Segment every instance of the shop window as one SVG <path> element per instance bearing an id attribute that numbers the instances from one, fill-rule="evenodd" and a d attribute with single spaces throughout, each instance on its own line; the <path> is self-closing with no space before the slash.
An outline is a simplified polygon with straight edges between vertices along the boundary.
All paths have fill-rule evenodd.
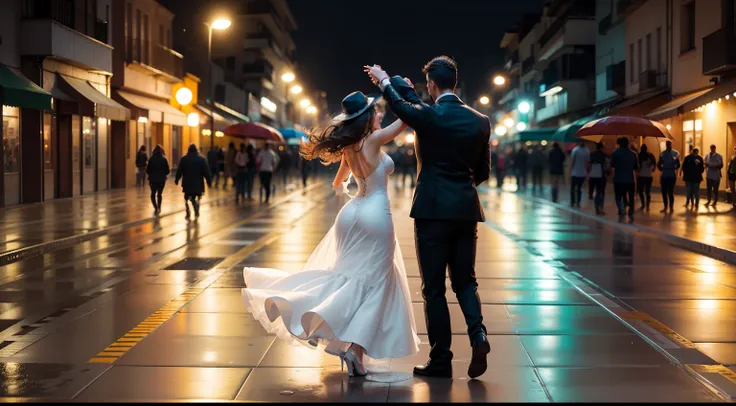
<path id="1" fill-rule="evenodd" d="M 53 148 L 52 139 L 53 141 L 52 133 L 53 129 L 52 122 L 52 118 L 51 114 L 47 112 L 43 116 L 43 139 L 44 147 L 43 145 L 44 159 L 44 170 L 54 170 Z"/>
<path id="2" fill-rule="evenodd" d="M 20 160 L 21 156 L 20 145 L 19 120 L 19 110 L 17 107 L 3 106 L 3 145 L 4 167 L 4 173 L 16 173 L 20 172 Z"/>
<path id="3" fill-rule="evenodd" d="M 702 156 L 704 154 L 702 142 L 702 119 L 697 119 L 695 120 L 689 120 L 683 121 L 683 136 L 687 153 L 688 155 L 693 148 L 697 148 Z"/>
<path id="4" fill-rule="evenodd" d="M 89 117 L 84 117 L 82 125 L 83 139 L 83 149 L 84 169 L 93 169 L 95 162 L 95 152 L 96 130 L 96 120 Z"/>

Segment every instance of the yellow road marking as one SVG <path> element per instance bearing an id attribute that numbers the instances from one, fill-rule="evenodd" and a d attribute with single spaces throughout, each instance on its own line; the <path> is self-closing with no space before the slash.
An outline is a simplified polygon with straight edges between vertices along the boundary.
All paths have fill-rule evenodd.
<path id="1" fill-rule="evenodd" d="M 704 373 L 712 373 L 720 375 L 732 382 L 736 384 L 736 373 L 728 368 L 722 365 L 690 365 L 699 372 Z"/>
<path id="2" fill-rule="evenodd" d="M 160 309 L 130 330 L 115 342 L 87 362 L 94 363 L 112 363 L 127 352 L 131 348 L 176 314 L 176 312 L 187 304 L 205 289 L 200 288 L 188 288 L 185 292 L 179 295 L 160 308 Z"/>
<path id="3" fill-rule="evenodd" d="M 686 348 L 695 348 L 695 346 L 692 342 L 652 317 L 645 313 L 636 311 L 631 311 L 629 312 L 622 312 L 617 314 L 626 320 L 636 320 L 640 321 L 666 336 L 683 347 Z"/>

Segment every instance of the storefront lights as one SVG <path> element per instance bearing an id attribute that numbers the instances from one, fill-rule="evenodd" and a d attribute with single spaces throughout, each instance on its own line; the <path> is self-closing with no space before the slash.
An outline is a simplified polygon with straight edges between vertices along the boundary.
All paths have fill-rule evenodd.
<path id="1" fill-rule="evenodd" d="M 507 133 L 507 129 L 506 127 L 502 125 L 499 125 L 495 127 L 494 132 L 499 136 L 503 136 Z"/>
<path id="2" fill-rule="evenodd" d="M 519 112 L 525 114 L 529 113 L 531 107 L 529 103 L 525 101 L 521 101 L 523 102 L 519 103 L 518 108 Z"/>
<path id="3" fill-rule="evenodd" d="M 190 104 L 193 98 L 193 94 L 191 90 L 185 87 L 181 87 L 183 88 L 178 89 L 175 95 L 175 98 L 178 104 L 182 105 L 180 106 L 185 106 Z"/>
<path id="4" fill-rule="evenodd" d="M 522 131 L 526 130 L 527 126 L 526 123 L 522 122 L 518 122 L 516 126 L 517 131 Z"/>
<path id="5" fill-rule="evenodd" d="M 505 120 L 504 118 L 503 124 L 508 128 L 512 128 L 514 125 L 514 120 L 511 118 L 506 118 Z"/>
<path id="6" fill-rule="evenodd" d="M 224 133 L 221 131 L 216 131 L 215 134 L 216 137 L 224 137 Z"/>
<path id="7" fill-rule="evenodd" d="M 198 126 L 200 122 L 199 115 L 196 113 L 190 113 L 187 117 L 187 125 L 190 127 L 194 127 Z"/>
<path id="8" fill-rule="evenodd" d="M 148 122 L 148 118 L 146 117 L 139 117 L 137 121 L 140 123 L 146 123 Z"/>

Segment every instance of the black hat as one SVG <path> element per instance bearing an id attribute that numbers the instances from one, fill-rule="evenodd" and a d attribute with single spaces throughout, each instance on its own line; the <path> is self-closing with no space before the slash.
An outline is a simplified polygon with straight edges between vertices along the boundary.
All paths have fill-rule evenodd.
<path id="1" fill-rule="evenodd" d="M 343 112 L 337 116 L 333 118 L 336 121 L 346 121 L 357 117 L 366 111 L 378 101 L 378 97 L 366 97 L 362 92 L 358 91 L 350 94 L 343 99 L 341 103 Z"/>

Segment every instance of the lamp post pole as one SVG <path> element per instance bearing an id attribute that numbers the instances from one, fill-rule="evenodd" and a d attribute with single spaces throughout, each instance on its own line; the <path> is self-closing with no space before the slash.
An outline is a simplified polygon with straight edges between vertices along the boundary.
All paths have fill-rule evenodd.
<path id="1" fill-rule="evenodd" d="M 207 24 L 208 28 L 208 86 L 208 90 L 210 105 L 210 150 L 214 149 L 214 139 L 215 135 L 214 124 L 214 110 L 212 74 L 212 62 L 211 58 L 212 50 L 212 24 Z"/>

